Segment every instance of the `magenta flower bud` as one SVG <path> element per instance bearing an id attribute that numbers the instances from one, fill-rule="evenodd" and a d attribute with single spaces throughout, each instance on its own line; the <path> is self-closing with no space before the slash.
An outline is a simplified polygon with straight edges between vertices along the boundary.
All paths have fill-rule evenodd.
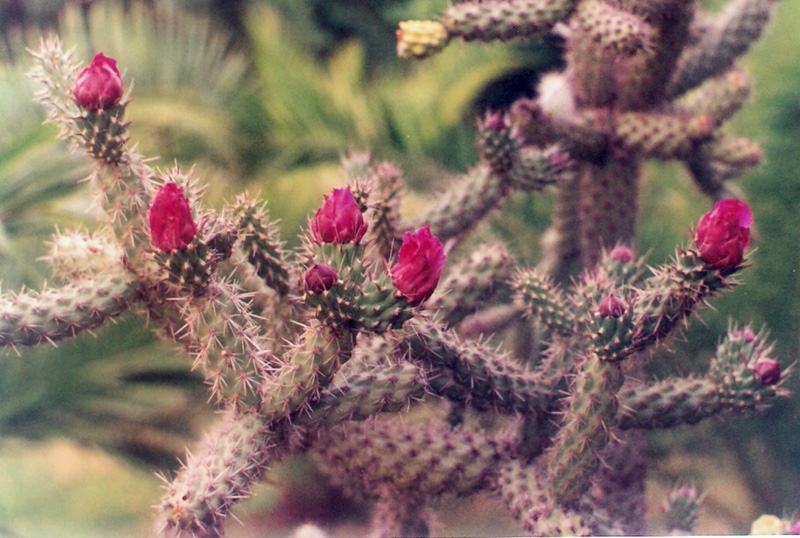
<path id="1" fill-rule="evenodd" d="M 779 382 L 781 378 L 781 369 L 779 363 L 773 359 L 765 358 L 759 358 L 753 366 L 753 371 L 756 378 L 759 382 L 765 385 L 773 385 Z"/>
<path id="2" fill-rule="evenodd" d="M 569 154 L 561 150 L 557 150 L 549 155 L 547 159 L 549 164 L 557 173 L 561 173 L 573 166 L 573 162 Z"/>
<path id="3" fill-rule="evenodd" d="M 306 290 L 315 294 L 319 294 L 332 288 L 338 282 L 338 276 L 335 270 L 330 266 L 326 264 L 314 264 L 306 273 L 304 278 Z"/>
<path id="4" fill-rule="evenodd" d="M 742 262 L 744 252 L 750 241 L 750 227 L 753 221 L 752 213 L 748 205 L 738 200 L 730 199 L 720 201 L 716 203 L 713 210 L 703 216 L 698 224 L 695 238 L 695 242 L 701 258 L 707 265 L 725 272 L 733 270 Z"/>
<path id="5" fill-rule="evenodd" d="M 82 70 L 78 75 L 73 93 L 79 106 L 89 110 L 109 109 L 119 103 L 123 94 L 123 83 L 115 60 L 98 53 L 93 59 L 90 65 Z"/>
<path id="6" fill-rule="evenodd" d="M 499 132 L 503 131 L 507 128 L 507 124 L 505 120 L 503 112 L 499 111 L 492 113 L 487 113 L 486 117 L 484 121 L 484 126 L 489 129 Z"/>
<path id="7" fill-rule="evenodd" d="M 446 259 L 442 243 L 430 232 L 430 227 L 427 225 L 414 232 L 406 232 L 403 236 L 402 244 L 398 252 L 398 261 L 390 270 L 393 283 L 396 288 L 407 300 L 410 304 L 416 306 L 420 305 L 432 295 L 439 281 Z"/>
<path id="8" fill-rule="evenodd" d="M 190 243 L 197 233 L 197 227 L 192 217 L 191 210 L 183 188 L 172 182 L 161 186 L 154 198 L 149 211 L 149 221 L 151 244 L 163 252 L 170 252 L 183 249 Z"/>
<path id="9" fill-rule="evenodd" d="M 604 318 L 619 318 L 625 313 L 626 307 L 624 302 L 612 294 L 608 294 L 598 307 L 598 314 Z"/>
<path id="10" fill-rule="evenodd" d="M 625 245 L 619 245 L 613 248 L 609 254 L 609 257 L 615 261 L 621 264 L 629 263 L 633 261 L 635 257 L 633 252 L 630 248 Z"/>
<path id="11" fill-rule="evenodd" d="M 362 212 L 348 187 L 347 189 L 334 189 L 330 195 L 324 196 L 324 202 L 311 221 L 310 226 L 313 238 L 320 243 L 332 243 L 336 244 L 359 243 L 367 230 L 368 224 L 364 222 Z"/>

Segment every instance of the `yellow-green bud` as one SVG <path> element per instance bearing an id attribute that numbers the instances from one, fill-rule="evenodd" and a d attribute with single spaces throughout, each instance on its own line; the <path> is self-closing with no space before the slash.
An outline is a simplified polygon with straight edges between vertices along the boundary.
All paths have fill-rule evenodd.
<path id="1" fill-rule="evenodd" d="M 396 33 L 397 37 L 397 56 L 404 59 L 411 58 L 423 58 L 435 54 L 444 48 L 450 39 L 450 35 L 441 23 L 434 21 L 419 21 L 412 20 L 399 22 L 399 28 Z"/>

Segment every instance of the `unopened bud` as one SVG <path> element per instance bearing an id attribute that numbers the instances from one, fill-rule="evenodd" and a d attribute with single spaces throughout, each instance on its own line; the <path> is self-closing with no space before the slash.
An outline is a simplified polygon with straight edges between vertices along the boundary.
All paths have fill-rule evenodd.
<path id="1" fill-rule="evenodd" d="M 601 303 L 598 309 L 598 313 L 601 317 L 606 318 L 612 317 L 613 318 L 619 318 L 625 313 L 626 307 L 625 303 L 612 294 L 609 294 Z"/>
<path id="2" fill-rule="evenodd" d="M 305 275 L 305 286 L 308 291 L 315 294 L 319 294 L 332 288 L 338 282 L 338 276 L 335 270 L 327 264 L 316 264 L 309 269 Z"/>
<path id="3" fill-rule="evenodd" d="M 753 367 L 753 371 L 756 378 L 759 382 L 765 385 L 773 385 L 779 382 L 781 378 L 781 368 L 778 362 L 772 359 L 766 358 L 762 358 L 757 360 Z"/>

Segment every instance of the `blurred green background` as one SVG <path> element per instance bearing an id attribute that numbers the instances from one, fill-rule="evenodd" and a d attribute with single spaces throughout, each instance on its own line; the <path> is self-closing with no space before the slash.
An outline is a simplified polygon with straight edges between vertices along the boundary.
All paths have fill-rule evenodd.
<path id="1" fill-rule="evenodd" d="M 290 243 L 322 196 L 341 181 L 338 160 L 348 150 L 371 151 L 375 158 L 399 163 L 413 192 L 406 204 L 409 212 L 421 207 L 449 176 L 467 169 L 475 160 L 472 138 L 475 115 L 532 92 L 539 75 L 560 65 L 557 41 L 496 45 L 455 45 L 426 62 L 402 62 L 395 58 L 394 31 L 399 20 L 436 17 L 448 4 L 448 0 L 130 0 L 81 2 L 74 0 L 0 0 L 0 272 L 5 290 L 40 285 L 48 273 L 40 258 L 55 227 L 97 227 L 98 215 L 90 193 L 77 181 L 87 174 L 88 163 L 55 138 L 55 129 L 42 124 L 43 110 L 32 101 L 35 90 L 24 74 L 31 66 L 24 48 L 35 47 L 41 36 L 55 32 L 86 62 L 97 50 L 115 58 L 136 86 L 129 114 L 141 153 L 157 157 L 156 166 L 195 165 L 195 175 L 210 185 L 206 202 L 216 206 L 244 189 L 262 193 Z M 87 339 L 0 358 L 0 536 L 149 536 L 153 509 L 161 493 L 155 471 L 168 472 L 213 416 L 202 383 L 188 371 L 188 362 L 173 346 L 155 341 L 140 321 L 127 318 Z M 757 216 L 752 266 L 742 277 L 744 285 L 718 302 L 649 365 L 655 377 L 702 369 L 730 318 L 770 327 L 784 365 L 798 358 L 800 221 L 795 214 L 800 198 L 800 37 L 795 30 L 800 2 L 782 2 L 770 31 L 742 62 L 757 82 L 755 97 L 729 128 L 763 143 L 767 162 L 738 182 Z M 699 533 L 747 533 L 751 520 L 764 511 L 786 516 L 800 509 L 800 399 L 792 398 L 761 417 L 734 417 L 649 435 L 649 498 L 656 532 L 664 491 L 677 478 L 694 481 L 709 494 Z M 230 525 L 230 536 L 280 536 L 309 518 L 337 528 L 344 537 L 364 522 L 364 514 L 323 487 L 301 457 L 275 471 L 275 485 L 260 485 L 258 496 L 236 513 L 248 526 Z M 645 171 L 639 246 L 654 264 L 666 258 L 711 204 L 697 192 L 681 166 L 652 163 Z M 476 232 L 481 239 L 503 238 L 525 264 L 536 260 L 539 236 L 547 225 L 551 200 L 549 195 L 513 198 L 507 211 Z M 485 536 L 514 531 L 488 498 L 444 505 L 441 520 L 448 534 Z"/>

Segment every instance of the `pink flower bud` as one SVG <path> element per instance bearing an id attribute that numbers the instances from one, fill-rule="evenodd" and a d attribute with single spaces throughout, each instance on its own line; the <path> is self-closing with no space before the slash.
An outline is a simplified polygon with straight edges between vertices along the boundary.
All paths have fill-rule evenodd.
<path id="1" fill-rule="evenodd" d="M 781 377 L 781 369 L 779 363 L 773 359 L 765 358 L 759 358 L 753 366 L 753 371 L 756 379 L 761 383 L 765 385 L 773 385 L 779 382 Z"/>
<path id="2" fill-rule="evenodd" d="M 744 342 L 748 343 L 752 343 L 755 339 L 755 335 L 753 331 L 748 326 L 742 330 L 733 332 L 731 336 L 734 338 L 741 338 Z"/>
<path id="3" fill-rule="evenodd" d="M 748 205 L 738 200 L 730 199 L 720 201 L 716 203 L 713 210 L 703 216 L 699 222 L 695 238 L 695 242 L 701 258 L 709 266 L 725 272 L 733 270 L 742 262 L 744 252 L 750 241 L 750 227 L 753 221 L 752 213 Z"/>
<path id="4" fill-rule="evenodd" d="M 427 225 L 414 232 L 406 232 L 403 236 L 402 244 L 398 252 L 398 262 L 390 269 L 393 284 L 411 305 L 420 305 L 432 295 L 437 285 L 446 260 L 442 243 L 431 233 L 430 227 Z"/>
<path id="5" fill-rule="evenodd" d="M 305 286 L 308 291 L 315 294 L 319 294 L 332 288 L 337 282 L 338 276 L 335 270 L 330 266 L 326 264 L 315 264 L 305 273 Z"/>
<path id="6" fill-rule="evenodd" d="M 313 238 L 320 243 L 332 243 L 336 244 L 357 243 L 361 240 L 367 230 L 368 224 L 364 222 L 363 216 L 351 191 L 347 189 L 334 189 L 330 195 L 324 196 L 324 202 L 311 221 L 310 226 Z"/>
<path id="7" fill-rule="evenodd" d="M 499 132 L 503 131 L 507 128 L 507 124 L 505 120 L 503 112 L 497 111 L 493 113 L 487 113 L 484 122 L 484 126 L 489 129 Z"/>
<path id="8" fill-rule="evenodd" d="M 599 306 L 598 313 L 601 317 L 606 318 L 612 317 L 613 318 L 619 318 L 625 313 L 626 307 L 625 303 L 612 294 L 608 294 Z"/>
<path id="9" fill-rule="evenodd" d="M 153 200 L 149 213 L 149 221 L 151 242 L 153 246 L 164 252 L 170 252 L 183 249 L 190 243 L 197 233 L 197 227 L 192 217 L 191 210 L 183 188 L 172 182 L 161 186 Z"/>
<path id="10" fill-rule="evenodd" d="M 614 247 L 609 254 L 609 257 L 615 261 L 621 264 L 629 263 L 633 261 L 635 257 L 633 252 L 630 248 L 625 245 L 619 245 Z"/>
<path id="11" fill-rule="evenodd" d="M 82 70 L 77 77 L 74 95 L 77 102 L 81 107 L 89 110 L 108 109 L 116 105 L 121 100 L 123 92 L 123 85 L 120 73 L 116 66 L 116 61 L 103 55 L 99 52 L 93 59 L 90 65 Z"/>

